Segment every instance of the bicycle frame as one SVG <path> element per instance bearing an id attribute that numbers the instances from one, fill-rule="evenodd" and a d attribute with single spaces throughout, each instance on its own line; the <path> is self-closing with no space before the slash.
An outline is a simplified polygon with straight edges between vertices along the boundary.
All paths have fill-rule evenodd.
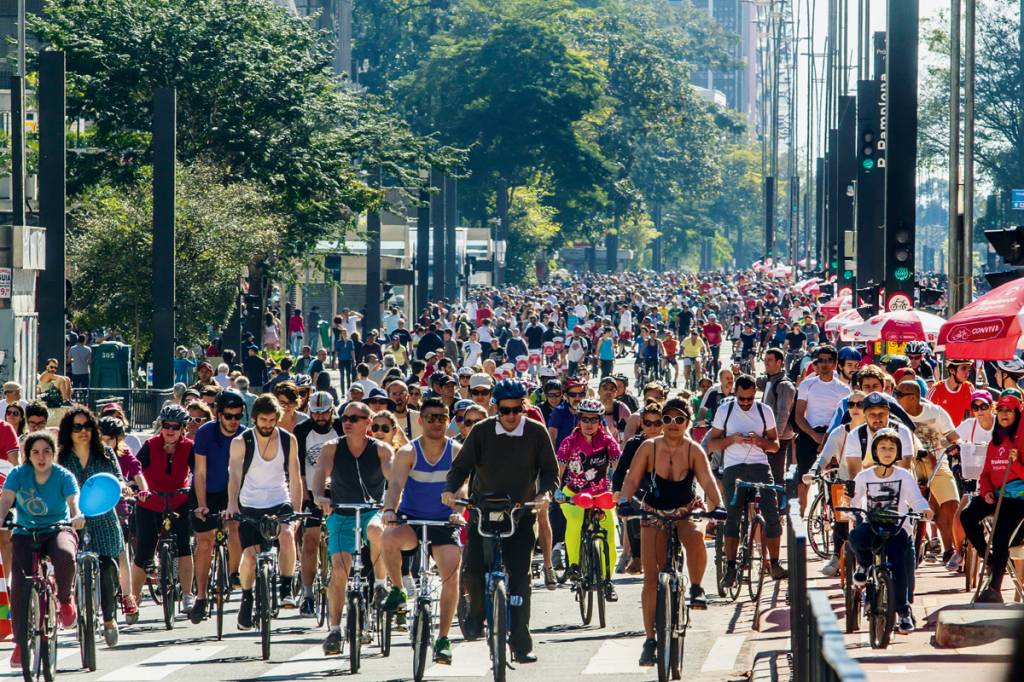
<path id="1" fill-rule="evenodd" d="M 23 584 L 23 590 L 30 590 L 34 585 L 38 591 L 39 598 L 38 609 L 38 622 L 29 622 L 27 613 L 23 623 L 25 642 L 21 642 L 22 634 L 15 630 L 15 642 L 24 643 L 22 650 L 22 670 L 30 672 L 37 679 L 41 673 L 44 678 L 52 679 L 56 672 L 57 648 L 57 588 L 52 564 L 43 551 L 40 536 L 49 534 L 62 528 L 71 527 L 70 523 L 62 522 L 45 528 L 31 528 L 14 524 L 14 528 L 20 528 L 28 531 L 32 538 L 31 553 L 32 553 L 31 572 L 26 578 Z M 29 647 L 30 642 L 33 646 L 37 637 L 39 638 L 39 647 Z M 13 604 L 12 608 L 19 608 L 21 604 Z"/>

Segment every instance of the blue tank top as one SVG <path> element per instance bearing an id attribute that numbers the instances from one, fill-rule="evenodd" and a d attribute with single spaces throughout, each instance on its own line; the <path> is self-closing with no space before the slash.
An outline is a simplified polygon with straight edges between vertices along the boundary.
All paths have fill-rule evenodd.
<path id="1" fill-rule="evenodd" d="M 452 439 L 446 439 L 446 446 L 438 462 L 432 466 L 427 460 L 420 445 L 420 438 L 411 441 L 417 458 L 408 475 L 398 512 L 413 519 L 447 521 L 453 510 L 440 502 L 445 485 L 447 475 L 452 465 Z"/>

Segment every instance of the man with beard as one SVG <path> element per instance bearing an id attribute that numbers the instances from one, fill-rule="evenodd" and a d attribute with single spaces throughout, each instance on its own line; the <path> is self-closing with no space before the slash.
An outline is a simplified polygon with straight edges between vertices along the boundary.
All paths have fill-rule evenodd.
<path id="1" fill-rule="evenodd" d="M 400 427 L 405 431 L 407 438 L 414 439 L 421 435 L 421 428 L 418 417 L 420 413 L 408 407 L 409 393 L 407 384 L 399 379 L 388 385 L 387 389 L 388 397 L 394 404 L 393 414 Z"/>
<path id="2" fill-rule="evenodd" d="M 310 396 L 308 408 L 310 419 L 297 425 L 294 432 L 299 450 L 304 492 L 303 511 L 312 515 L 304 520 L 300 564 L 300 575 L 303 591 L 300 615 L 314 616 L 313 582 L 318 568 L 318 553 L 323 515 L 321 509 L 314 504 L 311 490 L 312 476 L 324 444 L 343 435 L 341 421 L 335 418 L 333 397 L 327 392 L 319 391 Z"/>

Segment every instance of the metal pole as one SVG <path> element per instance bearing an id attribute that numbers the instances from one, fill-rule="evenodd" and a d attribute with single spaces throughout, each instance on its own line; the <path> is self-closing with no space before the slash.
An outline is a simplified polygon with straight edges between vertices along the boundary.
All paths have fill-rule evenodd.
<path id="1" fill-rule="evenodd" d="M 176 201 L 176 89 L 167 87 L 156 88 L 153 99 L 152 131 L 153 135 L 153 219 L 152 262 L 153 335 L 152 347 L 153 383 L 155 388 L 169 388 L 174 384 L 173 364 L 176 333 L 175 261 Z"/>
<path id="2" fill-rule="evenodd" d="M 56 358 L 61 368 L 65 365 L 66 267 L 65 223 L 66 217 L 65 176 L 66 160 L 65 117 L 65 68 L 64 53 L 45 50 L 39 53 L 39 88 L 38 92 L 39 112 L 39 215 L 40 225 L 46 229 L 45 268 L 39 275 L 37 292 L 38 310 L 39 359 Z"/>
<path id="3" fill-rule="evenodd" d="M 12 164 L 12 225 L 25 225 L 25 156 L 24 135 L 25 127 L 24 104 L 24 78 L 20 76 L 12 76 L 10 80 L 11 112 L 11 127 L 12 131 L 11 142 Z"/>
<path id="4" fill-rule="evenodd" d="M 961 280 L 962 258 L 960 254 L 961 241 L 958 199 L 960 184 L 960 168 L 959 164 L 960 144 L 960 42 L 961 0 L 951 0 L 950 35 L 950 109 L 948 191 L 949 199 L 948 222 L 948 262 L 949 292 L 948 311 L 951 315 L 963 307 Z"/>
<path id="5" fill-rule="evenodd" d="M 445 258 L 445 248 L 446 234 L 444 222 L 444 174 L 440 169 L 432 168 L 430 172 L 430 184 L 434 191 L 430 201 L 430 218 L 432 226 L 433 243 L 432 266 L 432 288 L 431 296 L 433 300 L 439 301 L 444 298 L 444 284 L 446 275 Z"/>
<path id="6" fill-rule="evenodd" d="M 965 64 L 964 149 L 963 192 L 963 231 L 964 239 L 961 245 L 961 273 L 960 296 L 961 306 L 965 306 L 972 301 L 973 274 L 974 186 L 975 100 L 975 1 L 968 0 L 966 4 L 964 40 Z"/>

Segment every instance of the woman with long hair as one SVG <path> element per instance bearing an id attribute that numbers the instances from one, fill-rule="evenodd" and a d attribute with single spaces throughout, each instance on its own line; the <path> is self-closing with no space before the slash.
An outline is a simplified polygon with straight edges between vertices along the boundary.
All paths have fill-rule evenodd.
<path id="1" fill-rule="evenodd" d="M 113 475 L 124 485 L 124 481 L 115 453 L 101 442 L 98 420 L 86 406 L 74 405 L 66 412 L 61 420 L 58 435 L 58 463 L 74 475 L 80 487 L 89 478 L 95 474 L 106 473 Z M 103 620 L 103 635 L 107 646 L 112 647 L 118 643 L 118 630 L 115 617 L 118 584 L 118 560 L 125 550 L 124 540 L 115 511 L 112 509 L 103 515 L 87 519 L 86 529 L 90 537 L 90 545 L 81 549 L 96 552 L 99 556 L 99 581 L 101 608 Z"/>
<path id="2" fill-rule="evenodd" d="M 4 420 L 13 427 L 20 438 L 25 432 L 25 411 L 22 405 L 17 402 L 7 404 Z"/>

